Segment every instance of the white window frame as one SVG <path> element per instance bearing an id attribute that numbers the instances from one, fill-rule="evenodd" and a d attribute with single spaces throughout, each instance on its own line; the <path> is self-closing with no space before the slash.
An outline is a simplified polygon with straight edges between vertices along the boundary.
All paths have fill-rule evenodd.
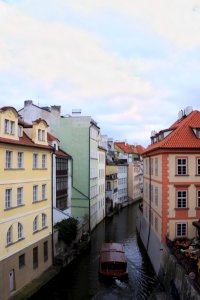
<path id="1" fill-rule="evenodd" d="M 197 207 L 200 208 L 200 190 L 197 190 Z"/>
<path id="2" fill-rule="evenodd" d="M 23 225 L 22 224 L 18 222 L 18 240 L 24 239 L 23 238 Z"/>
<path id="3" fill-rule="evenodd" d="M 5 208 L 8 209 L 12 207 L 12 189 L 11 188 L 7 188 L 5 191 Z"/>
<path id="4" fill-rule="evenodd" d="M 176 226 L 176 236 L 179 237 L 186 237 L 187 235 L 187 224 L 185 223 L 177 223 Z"/>
<path id="5" fill-rule="evenodd" d="M 34 185 L 33 188 L 33 202 L 37 202 L 38 200 L 38 185 Z"/>
<path id="6" fill-rule="evenodd" d="M 43 213 L 42 214 L 42 228 L 48 227 L 47 226 L 47 215 Z"/>
<path id="7" fill-rule="evenodd" d="M 36 216 L 33 221 L 33 232 L 37 232 L 38 230 L 38 216 Z"/>
<path id="8" fill-rule="evenodd" d="M 21 169 L 23 168 L 24 158 L 24 153 L 22 152 L 18 152 L 18 168 Z"/>
<path id="9" fill-rule="evenodd" d="M 37 169 L 38 167 L 38 154 L 37 153 L 33 153 L 33 169 Z"/>
<path id="10" fill-rule="evenodd" d="M 10 121 L 10 134 L 13 135 L 15 134 L 15 122 L 14 121 Z"/>
<path id="11" fill-rule="evenodd" d="M 187 202 L 188 191 L 186 190 L 177 190 L 176 193 L 176 204 L 177 202 L 176 208 L 187 208 L 187 204 L 188 200 Z"/>
<path id="12" fill-rule="evenodd" d="M 10 123 L 8 119 L 5 119 L 4 122 L 4 133 L 9 134 L 9 131 Z"/>
<path id="13" fill-rule="evenodd" d="M 17 206 L 19 206 L 23 204 L 23 187 L 18 187 L 17 190 Z"/>
<path id="14" fill-rule="evenodd" d="M 6 169 L 11 169 L 12 167 L 13 153 L 12 151 L 8 150 L 6 150 Z"/>
<path id="15" fill-rule="evenodd" d="M 46 197 L 46 193 L 47 185 L 46 184 L 42 184 L 42 200 L 45 200 L 47 196 Z"/>
<path id="16" fill-rule="evenodd" d="M 42 154 L 42 168 L 45 169 L 46 169 L 47 165 L 47 155 L 46 154 Z"/>
<path id="17" fill-rule="evenodd" d="M 198 158 L 196 159 L 197 169 L 197 175 L 200 175 L 200 158 Z"/>
<path id="18" fill-rule="evenodd" d="M 6 243 L 7 245 L 12 244 L 13 240 L 13 232 L 12 225 L 11 225 L 8 230 L 7 232 L 6 239 Z"/>
<path id="19" fill-rule="evenodd" d="M 187 173 L 187 158 L 178 158 L 176 159 L 177 169 L 177 175 L 187 175 L 188 171 Z"/>

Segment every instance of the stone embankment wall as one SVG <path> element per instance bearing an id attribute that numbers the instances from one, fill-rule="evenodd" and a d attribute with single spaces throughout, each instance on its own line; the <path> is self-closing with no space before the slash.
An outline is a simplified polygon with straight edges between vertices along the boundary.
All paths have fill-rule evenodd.
<path id="1" fill-rule="evenodd" d="M 189 278 L 184 269 L 178 262 L 175 256 L 170 253 L 170 251 L 166 245 L 163 245 L 163 254 L 161 258 L 161 265 L 160 270 L 158 276 L 164 286 L 166 291 L 170 294 L 177 292 L 181 300 L 200 300 L 200 290 L 196 284 L 193 280 Z"/>
<path id="2" fill-rule="evenodd" d="M 138 233 L 143 244 L 147 252 L 148 256 L 159 279 L 161 283 L 164 287 L 166 292 L 170 295 L 178 295 L 177 298 L 173 298 L 171 299 L 190 300 L 200 300 L 200 290 L 193 280 L 189 278 L 184 269 L 178 262 L 175 256 L 171 253 L 169 248 L 165 245 L 161 244 L 155 234 L 150 230 L 149 226 L 143 217 L 142 212 L 138 208 L 137 220 L 136 224 Z"/>

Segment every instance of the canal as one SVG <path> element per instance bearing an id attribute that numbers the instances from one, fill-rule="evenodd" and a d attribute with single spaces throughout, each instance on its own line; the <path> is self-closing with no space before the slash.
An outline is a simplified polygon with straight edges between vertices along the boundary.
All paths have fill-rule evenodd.
<path id="1" fill-rule="evenodd" d="M 93 231 L 91 239 L 91 247 L 80 257 L 64 269 L 29 300 L 41 300 L 45 299 L 52 300 L 86 300 L 90 299 L 95 300 L 114 300 L 119 299 L 123 300 L 130 299 L 141 300 L 152 299 L 156 299 L 155 294 L 160 288 L 158 281 L 155 275 L 151 264 L 143 248 L 136 231 L 136 221 L 138 205 L 134 204 L 123 209 L 117 214 L 112 217 L 105 220 Z M 102 243 L 111 241 L 123 243 L 128 261 L 128 269 L 129 275 L 127 281 L 113 280 L 115 281 L 107 283 L 99 281 L 98 272 L 99 251 Z"/>

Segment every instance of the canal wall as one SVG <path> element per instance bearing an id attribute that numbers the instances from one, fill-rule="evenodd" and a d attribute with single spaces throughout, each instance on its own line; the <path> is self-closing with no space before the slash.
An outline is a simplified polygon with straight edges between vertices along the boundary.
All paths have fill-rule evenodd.
<path id="1" fill-rule="evenodd" d="M 175 297 L 171 299 L 190 300 L 200 300 L 200 291 L 193 280 L 189 278 L 184 269 L 178 262 L 175 256 L 171 254 L 171 253 L 167 245 L 161 244 L 156 236 L 150 228 L 143 216 L 142 212 L 138 209 L 136 225 L 138 233 L 143 244 L 146 250 L 155 272 L 164 288 L 167 294 Z"/>

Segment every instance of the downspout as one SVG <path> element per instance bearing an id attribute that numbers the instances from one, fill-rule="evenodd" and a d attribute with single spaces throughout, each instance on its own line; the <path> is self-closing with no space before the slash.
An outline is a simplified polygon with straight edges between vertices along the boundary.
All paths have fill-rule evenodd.
<path id="1" fill-rule="evenodd" d="M 90 145 L 90 141 L 91 135 L 90 130 L 92 126 L 92 123 L 89 127 L 89 165 L 88 172 L 89 174 L 88 179 L 89 177 L 88 186 L 88 192 L 89 208 L 88 207 L 89 215 L 89 234 L 91 231 L 91 221 L 90 219 L 91 215 L 90 217 L 91 212 L 90 203 L 90 147 L 91 149 Z"/>
<path id="2" fill-rule="evenodd" d="M 56 264 L 55 263 L 54 254 L 54 234 L 53 227 L 54 229 L 53 224 L 53 206 L 54 194 L 53 187 L 54 189 L 54 184 L 53 184 L 55 179 L 54 176 L 54 152 L 53 150 L 51 158 L 52 162 L 51 161 L 52 166 L 51 171 L 51 175 L 52 181 L 51 179 L 52 184 L 51 191 L 51 202 L 52 200 L 51 207 L 51 211 L 52 217 L 51 215 L 52 225 L 51 223 L 52 227 L 52 246 L 51 244 L 52 248 L 52 265 Z"/>
<path id="3" fill-rule="evenodd" d="M 151 157 L 149 157 L 149 228 L 148 233 L 147 248 L 147 252 L 148 254 L 149 241 L 151 229 L 151 200 L 152 202 L 151 195 Z"/>

